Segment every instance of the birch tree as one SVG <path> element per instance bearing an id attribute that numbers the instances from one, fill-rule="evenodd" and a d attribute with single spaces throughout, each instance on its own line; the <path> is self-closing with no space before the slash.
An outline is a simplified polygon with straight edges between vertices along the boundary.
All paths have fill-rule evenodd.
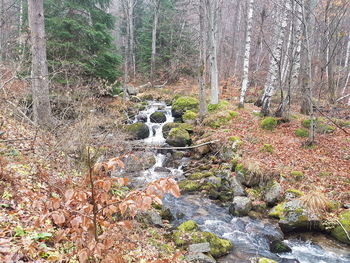
<path id="1" fill-rule="evenodd" d="M 261 113 L 265 116 L 269 115 L 270 109 L 271 98 L 274 94 L 276 87 L 276 82 L 278 79 L 278 75 L 280 75 L 280 65 L 282 53 L 283 43 L 287 25 L 287 12 L 290 8 L 290 2 L 286 1 L 284 5 L 280 8 L 277 8 L 278 11 L 277 16 L 280 20 L 280 24 L 276 28 L 276 43 L 273 48 L 272 51 L 270 62 L 269 70 L 266 82 L 265 84 L 264 93 L 261 100 L 262 110 L 261 108 Z"/>
<path id="2" fill-rule="evenodd" d="M 244 101 L 248 87 L 249 83 L 249 71 L 251 43 L 252 24 L 253 18 L 253 14 L 254 0 L 250 0 L 249 3 L 246 34 L 245 49 L 244 61 L 243 66 L 243 78 L 240 95 L 239 107 L 244 107 Z"/>
<path id="3" fill-rule="evenodd" d="M 28 19 L 30 31 L 31 41 L 32 65 L 31 73 L 33 105 L 34 120 L 38 125 L 43 126 L 49 125 L 51 122 L 51 111 L 49 95 L 49 82 L 47 61 L 45 33 L 43 0 L 28 0 Z"/>
<path id="4" fill-rule="evenodd" d="M 152 44 L 151 63 L 151 79 L 153 82 L 154 78 L 155 70 L 156 54 L 157 36 L 157 30 L 159 19 L 160 0 L 152 0 L 152 3 L 154 11 L 153 19 L 152 36 Z"/>
<path id="5" fill-rule="evenodd" d="M 199 23 L 200 27 L 199 32 L 199 60 L 198 75 L 199 91 L 200 105 L 199 115 L 200 119 L 203 119 L 207 112 L 206 98 L 205 81 L 205 76 L 204 78 L 205 70 L 205 50 L 204 39 L 206 39 L 205 34 L 205 23 L 204 19 L 205 13 L 204 0 L 200 0 L 199 9 Z"/>

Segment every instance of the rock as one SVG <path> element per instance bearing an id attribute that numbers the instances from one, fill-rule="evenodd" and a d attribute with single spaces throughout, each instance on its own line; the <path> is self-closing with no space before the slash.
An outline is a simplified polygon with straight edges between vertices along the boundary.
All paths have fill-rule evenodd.
<path id="1" fill-rule="evenodd" d="M 191 192 L 200 190 L 202 185 L 200 182 L 191 180 L 183 180 L 178 183 L 180 189 L 184 192 Z"/>
<path id="2" fill-rule="evenodd" d="M 153 153 L 151 152 L 134 152 L 134 154 L 122 159 L 125 165 L 125 172 L 129 173 L 136 172 L 149 169 L 150 168 L 155 165 L 156 161 L 156 160 Z"/>
<path id="3" fill-rule="evenodd" d="M 275 240 L 270 243 L 270 251 L 273 253 L 287 253 L 292 251 L 292 249 L 282 241 Z"/>
<path id="4" fill-rule="evenodd" d="M 176 245 L 182 247 L 186 247 L 192 244 L 205 243 L 209 243 L 210 249 L 210 254 L 215 258 L 217 258 L 227 254 L 232 248 L 232 243 L 228 240 L 220 238 L 214 234 L 209 232 L 202 232 L 194 221 L 190 220 L 185 222 L 178 227 L 178 231 L 174 231 L 173 238 Z"/>
<path id="5" fill-rule="evenodd" d="M 283 232 L 290 232 L 296 230 L 310 230 L 314 229 L 318 230 L 320 225 L 319 219 L 313 215 L 308 213 L 307 209 L 301 204 L 300 200 L 297 199 L 281 203 L 272 208 L 269 214 L 270 217 L 274 217 L 280 219 L 279 224 Z"/>
<path id="6" fill-rule="evenodd" d="M 286 190 L 284 195 L 284 199 L 290 201 L 288 200 L 292 200 L 300 197 L 303 195 L 303 192 L 300 191 L 295 189 L 290 189 Z"/>
<path id="7" fill-rule="evenodd" d="M 164 112 L 157 111 L 153 113 L 150 116 L 150 121 L 153 123 L 162 123 L 166 122 L 166 116 Z"/>
<path id="8" fill-rule="evenodd" d="M 211 145 L 207 144 L 199 147 L 194 148 L 193 150 L 194 154 L 198 156 L 199 158 L 197 159 L 199 159 L 206 154 L 210 152 L 210 146 Z M 207 140 L 209 139 L 204 139 L 196 141 L 194 145 L 198 145 L 203 144 L 209 141 Z"/>
<path id="9" fill-rule="evenodd" d="M 163 137 L 166 138 L 167 138 L 171 129 L 176 128 L 180 128 L 184 129 L 189 133 L 193 133 L 193 126 L 189 124 L 179 123 L 166 123 L 162 128 Z"/>
<path id="10" fill-rule="evenodd" d="M 196 123 L 196 119 L 198 118 L 198 114 L 192 111 L 189 110 L 187 111 L 183 114 L 182 118 L 185 123 L 192 124 L 192 125 Z"/>
<path id="11" fill-rule="evenodd" d="M 138 123 L 131 124 L 126 126 L 126 130 L 129 135 L 132 136 L 133 139 L 144 139 L 148 137 L 149 137 L 150 133 L 149 129 L 147 125 L 143 123 L 137 122 Z"/>
<path id="12" fill-rule="evenodd" d="M 180 128 L 175 128 L 171 129 L 167 138 L 166 141 L 170 146 L 179 147 L 184 147 L 191 144 L 191 141 L 190 136 L 187 130 Z"/>
<path id="13" fill-rule="evenodd" d="M 242 184 L 248 187 L 252 187 L 259 186 L 260 182 L 262 178 L 262 175 L 257 171 L 252 170 L 245 166 L 241 163 L 238 163 L 236 166 L 235 170 L 237 178 Z"/>
<path id="14" fill-rule="evenodd" d="M 163 167 L 155 167 L 154 170 L 155 172 L 164 173 L 171 173 L 170 169 Z"/>
<path id="15" fill-rule="evenodd" d="M 342 225 L 341 227 L 339 224 L 338 222 L 338 225 L 331 231 L 331 235 L 338 240 L 344 243 L 350 244 L 349 236 L 350 234 L 350 210 L 346 210 L 340 214 L 338 220 Z M 346 234 L 343 228 L 348 232 Z"/>
<path id="16" fill-rule="evenodd" d="M 203 121 L 204 126 L 208 126 L 215 129 L 228 124 L 235 118 L 238 116 L 238 113 L 233 111 L 227 110 L 229 111 L 223 111 L 208 115 Z"/>
<path id="17" fill-rule="evenodd" d="M 279 200 L 281 196 L 281 185 L 277 182 L 274 180 L 268 184 L 265 189 L 264 198 L 264 199 L 268 204 L 269 205 L 275 205 Z"/>
<path id="18" fill-rule="evenodd" d="M 216 263 L 216 260 L 213 258 L 202 253 L 189 253 L 191 254 L 187 255 L 185 259 L 190 262 L 207 263 Z"/>
<path id="19" fill-rule="evenodd" d="M 174 160 L 180 160 L 184 157 L 184 153 L 180 151 L 174 151 L 171 155 Z"/>
<path id="20" fill-rule="evenodd" d="M 192 253 L 209 252 L 210 250 L 210 244 L 207 242 L 203 243 L 193 244 L 189 245 L 188 251 L 191 253 Z"/>
<path id="21" fill-rule="evenodd" d="M 156 212 L 154 211 L 150 211 L 146 212 L 147 219 L 150 225 L 153 225 L 157 227 L 164 227 L 164 224 L 163 224 L 161 216 Z"/>
<path id="22" fill-rule="evenodd" d="M 193 180 L 198 180 L 212 176 L 213 176 L 213 173 L 211 172 L 195 172 L 197 173 L 193 173 L 188 176 L 188 179 Z"/>
<path id="23" fill-rule="evenodd" d="M 136 117 L 136 118 L 138 122 L 146 123 L 147 121 L 147 115 L 145 114 L 141 114 Z"/>
<path id="24" fill-rule="evenodd" d="M 247 216 L 252 207 L 252 202 L 249 197 L 236 196 L 235 198 L 234 196 L 233 202 L 230 207 L 229 210 L 230 213 L 236 216 Z"/>
<path id="25" fill-rule="evenodd" d="M 231 176 L 229 180 L 231 187 L 231 188 L 233 191 L 233 195 L 236 196 L 246 196 L 246 192 L 245 192 L 244 188 L 237 178 L 236 176 Z"/>
<path id="26" fill-rule="evenodd" d="M 198 111 L 199 104 L 199 100 L 197 99 L 196 98 L 183 96 L 184 97 L 180 97 L 175 100 L 172 105 L 172 113 L 173 117 L 177 118 L 182 117 L 182 116 L 185 112 L 189 110 L 192 111 Z"/>
<path id="27" fill-rule="evenodd" d="M 172 221 L 174 218 L 173 214 L 172 214 L 170 209 L 168 207 L 167 209 L 163 209 L 160 211 L 160 215 L 162 219 L 170 221 Z"/>
<path id="28" fill-rule="evenodd" d="M 126 89 L 128 94 L 132 96 L 134 96 L 138 94 L 138 90 L 137 88 L 132 86 L 128 86 Z"/>

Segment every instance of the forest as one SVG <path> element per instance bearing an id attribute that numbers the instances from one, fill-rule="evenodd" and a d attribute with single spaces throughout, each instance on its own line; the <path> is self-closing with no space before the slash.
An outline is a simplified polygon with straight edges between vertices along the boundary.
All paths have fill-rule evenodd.
<path id="1" fill-rule="evenodd" d="M 0 262 L 9 263 L 25 262 L 168 263 L 178 262 L 225 263 L 350 263 L 350 0 L 38 0 L 0 0 Z"/>

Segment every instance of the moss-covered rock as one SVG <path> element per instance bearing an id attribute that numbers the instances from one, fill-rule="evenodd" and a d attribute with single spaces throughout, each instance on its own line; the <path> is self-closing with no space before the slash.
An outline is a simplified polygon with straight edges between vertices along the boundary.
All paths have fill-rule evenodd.
<path id="1" fill-rule="evenodd" d="M 213 176 L 213 173 L 211 172 L 196 172 L 198 173 L 194 173 L 189 176 L 188 175 L 188 179 L 193 180 L 198 180 L 212 176 Z"/>
<path id="2" fill-rule="evenodd" d="M 153 113 L 150 116 L 150 121 L 153 123 L 164 123 L 166 121 L 166 117 L 165 113 L 160 111 L 157 111 Z"/>
<path id="3" fill-rule="evenodd" d="M 191 192 L 200 190 L 202 185 L 203 184 L 198 181 L 192 180 L 183 180 L 178 183 L 180 190 L 186 192 Z"/>
<path id="4" fill-rule="evenodd" d="M 234 111 L 221 111 L 210 115 L 206 118 L 203 120 L 204 125 L 208 126 L 212 128 L 219 128 L 222 126 L 226 125 L 233 119 L 237 117 L 238 117 L 238 113 Z"/>
<path id="5" fill-rule="evenodd" d="M 228 240 L 220 238 L 214 234 L 209 232 L 203 232 L 199 230 L 198 225 L 194 221 L 190 220 L 182 224 L 177 228 L 178 230 L 174 232 L 173 237 L 174 241 L 177 246 L 186 247 L 191 244 L 195 244 L 208 242 L 210 247 L 210 253 L 213 257 L 217 258 L 227 254 L 232 247 L 232 243 Z"/>
<path id="6" fill-rule="evenodd" d="M 294 134 L 298 137 L 306 138 L 310 135 L 309 134 L 308 130 L 300 128 L 299 128 L 295 130 Z"/>
<path id="7" fill-rule="evenodd" d="M 251 164 L 251 168 L 248 163 L 248 165 L 242 163 L 238 163 L 235 168 L 235 171 L 237 175 L 237 177 L 242 184 L 249 187 L 254 187 L 259 185 L 263 178 L 263 176 L 261 172 L 257 166 L 256 168 L 254 164 Z"/>
<path id="8" fill-rule="evenodd" d="M 166 138 L 167 138 L 171 129 L 176 128 L 180 128 L 184 129 L 190 133 L 194 132 L 193 131 L 193 126 L 191 124 L 181 123 L 175 123 L 169 122 L 171 123 L 166 123 L 162 128 L 163 137 Z"/>
<path id="9" fill-rule="evenodd" d="M 191 124 L 198 118 L 198 114 L 197 113 L 190 110 L 186 111 L 182 117 L 182 119 L 183 119 L 185 123 L 191 123 Z"/>
<path id="10" fill-rule="evenodd" d="M 143 123 L 140 122 L 129 125 L 127 125 L 125 129 L 126 129 L 127 133 L 134 139 L 144 139 L 148 137 L 149 137 L 150 132 L 148 126 L 144 123 Z"/>
<path id="11" fill-rule="evenodd" d="M 281 193 L 282 189 L 280 184 L 276 181 L 274 180 L 267 184 L 267 185 L 264 190 L 264 199 L 269 205 L 273 205 L 277 203 L 280 199 L 281 197 Z"/>
<path id="12" fill-rule="evenodd" d="M 342 225 L 342 226 L 339 225 L 336 227 L 331 231 L 331 235 L 338 240 L 344 243 L 350 244 L 349 235 L 350 237 L 350 210 L 346 210 L 340 214 L 338 220 Z M 345 228 L 345 229 L 347 233 L 346 234 L 343 228 Z"/>
<path id="13" fill-rule="evenodd" d="M 267 117 L 263 119 L 260 125 L 261 128 L 267 130 L 271 130 L 271 131 L 275 129 L 277 127 L 278 123 L 277 119 L 273 117 Z"/>
<path id="14" fill-rule="evenodd" d="M 208 112 L 213 112 L 218 110 L 222 110 L 228 108 L 230 104 L 228 103 L 230 102 L 225 101 L 221 101 L 217 104 L 209 104 L 208 107 Z"/>
<path id="15" fill-rule="evenodd" d="M 290 175 L 293 176 L 291 177 L 297 181 L 301 181 L 304 177 L 304 173 L 300 171 L 291 171 Z"/>
<path id="16" fill-rule="evenodd" d="M 304 193 L 296 189 L 289 189 L 285 191 L 284 197 L 286 200 L 290 200 L 298 198 L 302 196 L 303 196 Z"/>
<path id="17" fill-rule="evenodd" d="M 265 258 L 251 258 L 250 261 L 252 263 L 277 263 L 276 261 L 271 259 Z"/>
<path id="18" fill-rule="evenodd" d="M 167 143 L 172 146 L 177 147 L 184 147 L 191 144 L 191 139 L 189 134 L 188 131 L 182 128 L 175 128 L 171 129 L 168 136 L 167 135 L 166 143 Z"/>
<path id="19" fill-rule="evenodd" d="M 198 111 L 199 104 L 199 100 L 195 98 L 186 96 L 182 96 L 184 97 L 180 97 L 175 100 L 172 105 L 172 115 L 175 117 L 181 117 L 185 112 L 189 110 L 194 111 Z"/>
<path id="20" fill-rule="evenodd" d="M 292 251 L 292 249 L 282 241 L 277 240 L 270 242 L 270 251 L 273 253 L 287 253 Z"/>

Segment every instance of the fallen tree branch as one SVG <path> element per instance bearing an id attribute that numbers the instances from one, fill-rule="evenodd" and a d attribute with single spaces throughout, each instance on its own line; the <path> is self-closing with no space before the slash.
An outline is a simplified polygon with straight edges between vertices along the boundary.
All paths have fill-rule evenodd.
<path id="1" fill-rule="evenodd" d="M 141 89 L 145 88 L 150 87 L 152 86 L 151 82 L 149 82 L 140 86 L 136 87 L 137 89 Z"/>
<path id="2" fill-rule="evenodd" d="M 145 146 L 133 146 L 134 149 L 143 149 L 147 148 L 149 149 L 166 150 L 185 150 L 199 148 L 199 147 L 215 143 L 221 140 L 214 140 L 209 142 L 208 142 L 197 145 L 182 147 L 167 147 Z"/>
<path id="3" fill-rule="evenodd" d="M 345 98 L 350 97 L 350 93 L 348 94 L 343 96 L 337 99 L 336 98 L 336 102 L 337 102 Z"/>
<path id="4" fill-rule="evenodd" d="M 154 88 L 161 88 L 165 86 L 168 82 L 168 80 L 166 81 L 161 85 L 155 85 Z"/>
<path id="5" fill-rule="evenodd" d="M 16 139 L 4 140 L 0 140 L 0 143 L 14 142 L 19 141 L 33 141 L 36 139 L 32 138 L 25 138 L 21 139 Z"/>
<path id="6" fill-rule="evenodd" d="M 342 130 L 345 134 L 349 135 L 349 133 L 342 127 L 333 121 L 330 117 L 325 114 L 313 103 L 312 103 L 315 108 L 319 113 L 330 121 L 338 128 Z"/>

